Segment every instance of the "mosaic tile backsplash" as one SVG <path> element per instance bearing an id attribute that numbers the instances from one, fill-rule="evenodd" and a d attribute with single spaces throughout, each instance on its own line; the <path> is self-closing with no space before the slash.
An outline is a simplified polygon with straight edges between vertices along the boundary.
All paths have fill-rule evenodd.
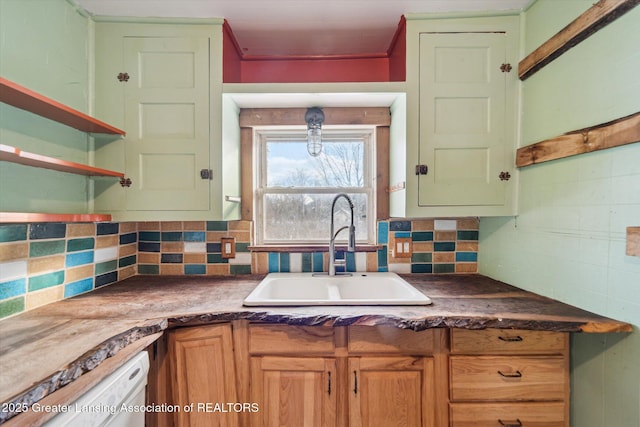
<path id="1" fill-rule="evenodd" d="M 170 275 L 216 275 L 261 274 L 272 272 L 310 272 L 327 271 L 328 252 L 250 252 L 252 223 L 248 221 L 177 221 L 173 222 L 107 223 L 65 223 L 0 224 L 0 319 L 56 301 L 90 291 L 137 274 Z M 400 273 L 477 273 L 479 223 L 477 218 L 459 218 L 455 219 L 420 219 L 416 220 L 394 219 L 377 222 L 377 249 L 371 252 L 337 253 L 337 258 L 346 258 L 346 271 L 390 271 Z M 235 237 L 235 258 L 222 258 L 221 237 Z M 409 242 L 411 257 L 400 257 L 394 250 L 398 239 Z"/>

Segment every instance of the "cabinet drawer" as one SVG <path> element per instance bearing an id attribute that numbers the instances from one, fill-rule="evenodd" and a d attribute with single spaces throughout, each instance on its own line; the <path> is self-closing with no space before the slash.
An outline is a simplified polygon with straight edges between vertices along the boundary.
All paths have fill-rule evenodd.
<path id="1" fill-rule="evenodd" d="M 482 330 L 451 329 L 451 354 L 509 354 L 540 353 L 555 354 L 564 352 L 567 348 L 568 342 L 568 334 L 556 332 L 519 330 L 486 329 Z"/>
<path id="2" fill-rule="evenodd" d="M 566 387 L 568 383 L 565 359 L 561 357 L 479 356 L 451 356 L 450 361 L 451 399 L 455 401 L 475 400 L 498 401 L 546 400 L 564 400 Z"/>
<path id="3" fill-rule="evenodd" d="M 254 354 L 300 354 L 304 355 L 313 354 L 331 354 L 335 351 L 334 333 L 334 329 L 330 327 L 298 326 L 286 325 L 271 325 L 253 324 L 249 326 L 249 353 Z"/>
<path id="4" fill-rule="evenodd" d="M 514 403 L 498 404 L 456 403 L 450 404 L 450 426 L 455 427 L 527 427 L 564 427 L 568 425 L 565 416 L 565 404 L 560 402 L 546 402 L 544 403 Z"/>
<path id="5" fill-rule="evenodd" d="M 348 350 L 350 354 L 373 353 L 379 354 L 384 353 L 395 353 L 429 355 L 433 354 L 434 342 L 434 334 L 433 330 L 427 330 L 418 332 L 386 326 L 351 326 L 348 330 Z"/>

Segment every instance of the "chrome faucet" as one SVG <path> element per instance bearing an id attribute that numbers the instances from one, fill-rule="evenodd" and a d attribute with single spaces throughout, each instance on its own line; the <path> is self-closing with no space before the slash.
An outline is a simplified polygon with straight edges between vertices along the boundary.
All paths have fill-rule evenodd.
<path id="1" fill-rule="evenodd" d="M 335 269 L 336 265 L 344 265 L 346 271 L 346 258 L 343 260 L 335 260 L 335 240 L 338 234 L 345 229 L 349 230 L 348 246 L 347 251 L 351 252 L 355 252 L 355 241 L 354 210 L 354 206 L 350 198 L 345 193 L 340 193 L 333 199 L 331 213 L 330 237 L 329 248 L 329 267 L 328 272 L 329 276 L 336 276 L 336 271 Z M 351 212 L 351 222 L 349 226 L 343 226 L 334 233 L 334 214 L 336 202 L 341 197 L 345 198 L 349 205 Z"/>

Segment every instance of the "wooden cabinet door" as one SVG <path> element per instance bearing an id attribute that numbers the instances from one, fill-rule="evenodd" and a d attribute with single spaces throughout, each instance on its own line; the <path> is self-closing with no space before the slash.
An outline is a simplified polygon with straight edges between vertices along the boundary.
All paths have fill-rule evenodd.
<path id="1" fill-rule="evenodd" d="M 238 426 L 238 413 L 213 406 L 199 406 L 207 403 L 224 405 L 237 402 L 235 367 L 233 356 L 233 344 L 231 326 L 226 324 L 178 329 L 169 332 L 169 352 L 173 360 L 171 364 L 174 379 L 173 392 L 174 403 L 182 408 L 186 405 L 195 404 L 194 410 L 190 412 L 182 410 L 176 413 L 177 425 L 210 427 L 217 426 Z"/>
<path id="2" fill-rule="evenodd" d="M 419 108 L 419 163 L 428 166 L 428 173 L 419 175 L 418 188 L 418 206 L 501 205 L 505 204 L 506 184 L 499 177 L 505 166 L 505 149 L 507 144 L 514 145 L 512 140 L 506 141 L 505 122 L 506 78 L 500 67 L 505 62 L 506 37 L 505 33 L 421 33 L 420 37 Z"/>
<path id="3" fill-rule="evenodd" d="M 132 179 L 132 185 L 127 190 L 127 210 L 159 211 L 192 210 L 209 210 L 209 179 L 200 179 L 200 169 L 209 170 L 209 39 L 204 37 L 124 37 L 124 63 L 130 79 L 125 84 L 126 175 Z"/>
<path id="4" fill-rule="evenodd" d="M 336 425 L 337 390 L 336 371 L 336 360 L 331 358 L 278 357 L 268 356 L 251 358 L 251 389 L 252 401 L 259 404 L 259 411 L 251 415 L 252 425 L 262 427 L 327 427 Z"/>
<path id="5" fill-rule="evenodd" d="M 349 390 L 349 419 L 351 427 L 401 426 L 406 427 L 434 427 L 434 368 L 433 359 L 426 357 L 399 357 L 353 357 L 348 360 Z"/>

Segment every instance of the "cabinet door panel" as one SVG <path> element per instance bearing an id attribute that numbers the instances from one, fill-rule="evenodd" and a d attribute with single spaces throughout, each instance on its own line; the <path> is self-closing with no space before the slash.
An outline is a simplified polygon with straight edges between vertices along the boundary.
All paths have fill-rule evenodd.
<path id="1" fill-rule="evenodd" d="M 420 163 L 430 166 L 428 173 L 419 177 L 419 192 L 418 201 L 420 206 L 486 205 L 503 205 L 505 200 L 505 185 L 498 177 L 504 165 L 505 137 L 505 110 L 506 80 L 499 67 L 505 60 L 506 35 L 502 33 L 447 34 L 425 33 L 420 35 L 420 70 L 419 155 Z"/>
<path id="2" fill-rule="evenodd" d="M 450 405 L 451 413 L 451 427 L 498 427 L 502 425 L 507 426 L 546 427 L 567 427 L 565 416 L 565 405 L 561 402 L 546 402 L 544 403 L 502 403 L 498 404 L 484 403 L 454 403 Z"/>
<path id="3" fill-rule="evenodd" d="M 421 357 L 367 357 L 357 358 L 349 358 L 348 367 L 348 372 L 350 379 L 349 394 L 350 392 L 349 411 L 350 426 L 391 426 L 424 427 L 433 426 L 434 367 L 432 359 Z"/>
<path id="4" fill-rule="evenodd" d="M 251 389 L 252 401 L 258 403 L 260 410 L 251 416 L 252 425 L 263 427 L 307 426 L 320 427 L 336 426 L 337 385 L 335 358 L 275 357 L 265 356 L 251 358 Z"/>
<path id="5" fill-rule="evenodd" d="M 126 150 L 126 172 L 133 182 L 131 188 L 127 189 L 127 206 L 129 210 L 207 210 L 209 206 L 209 181 L 200 178 L 198 171 L 209 168 L 209 42 L 207 38 L 127 37 L 124 41 L 124 64 L 130 75 L 130 80 L 125 86 L 125 124 L 127 133 Z"/>
<path id="6" fill-rule="evenodd" d="M 235 367 L 233 356 L 233 345 L 232 334 L 230 325 L 214 325 L 194 328 L 177 329 L 169 333 L 169 347 L 170 355 L 174 359 L 171 365 L 174 371 L 172 376 L 175 380 L 173 393 L 175 403 L 183 407 L 190 404 L 197 404 L 237 402 Z M 190 412 L 181 411 L 176 413 L 178 425 L 183 426 L 238 426 L 238 414 L 234 412 L 208 412 L 201 410 Z"/>

